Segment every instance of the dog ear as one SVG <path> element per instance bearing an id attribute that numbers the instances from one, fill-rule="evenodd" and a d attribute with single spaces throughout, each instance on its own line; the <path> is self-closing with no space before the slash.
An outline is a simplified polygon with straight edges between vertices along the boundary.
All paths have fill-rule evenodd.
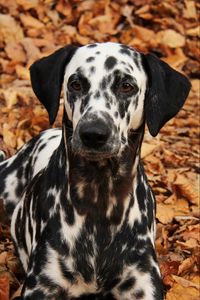
<path id="1" fill-rule="evenodd" d="M 145 100 L 145 117 L 149 131 L 152 136 L 156 136 L 164 124 L 169 120 L 176 115 L 183 105 L 190 91 L 191 85 L 189 81 L 185 76 L 171 68 L 168 64 L 160 60 L 151 54 L 143 55 L 144 59 L 144 65 L 147 72 L 148 78 L 148 87 Z"/>
<path id="2" fill-rule="evenodd" d="M 61 48 L 52 54 L 46 57 L 42 58 L 31 65 L 30 70 L 31 79 L 32 87 L 34 92 L 38 98 L 48 111 L 50 123 L 51 125 L 54 122 L 59 108 L 59 104 L 60 96 L 63 80 L 64 75 L 65 67 L 69 62 L 71 58 L 78 47 L 71 45 Z"/>

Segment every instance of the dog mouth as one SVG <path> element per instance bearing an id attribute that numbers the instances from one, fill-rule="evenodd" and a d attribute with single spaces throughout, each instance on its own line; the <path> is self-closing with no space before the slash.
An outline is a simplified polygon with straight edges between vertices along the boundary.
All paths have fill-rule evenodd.
<path id="1" fill-rule="evenodd" d="M 118 150 L 112 151 L 98 151 L 82 149 L 78 148 L 80 149 L 73 149 L 74 154 L 77 155 L 81 156 L 81 157 L 86 159 L 87 160 L 92 161 L 96 161 L 109 159 L 117 156 L 119 151 Z"/>

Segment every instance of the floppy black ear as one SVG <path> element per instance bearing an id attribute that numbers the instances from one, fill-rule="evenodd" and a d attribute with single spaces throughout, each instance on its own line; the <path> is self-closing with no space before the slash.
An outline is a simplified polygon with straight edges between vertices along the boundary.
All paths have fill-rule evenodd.
<path id="1" fill-rule="evenodd" d="M 72 45 L 61 48 L 52 54 L 37 61 L 31 65 L 30 69 L 31 81 L 33 89 L 35 93 L 38 98 L 48 111 L 50 123 L 51 124 L 54 122 L 58 111 L 59 105 L 60 96 L 64 74 L 65 66 L 67 65 L 77 48 L 77 47 Z"/>
<path id="2" fill-rule="evenodd" d="M 190 82 L 185 76 L 171 68 L 168 64 L 160 60 L 151 54 L 146 54 L 148 55 L 144 55 L 144 65 L 146 69 L 148 77 L 148 90 L 146 95 L 145 104 L 145 117 L 149 131 L 152 136 L 156 136 L 164 124 L 169 120 L 176 115 L 183 105 L 189 93 L 191 86 Z"/>

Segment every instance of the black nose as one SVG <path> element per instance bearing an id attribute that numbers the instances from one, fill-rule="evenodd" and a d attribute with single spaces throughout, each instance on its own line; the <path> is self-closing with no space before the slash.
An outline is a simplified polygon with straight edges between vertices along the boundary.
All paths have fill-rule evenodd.
<path id="1" fill-rule="evenodd" d="M 79 135 L 81 140 L 85 147 L 92 148 L 96 149 L 101 147 L 105 145 L 110 135 L 110 128 L 102 121 L 98 120 L 96 121 L 95 121 L 84 123 L 80 126 L 79 131 Z"/>

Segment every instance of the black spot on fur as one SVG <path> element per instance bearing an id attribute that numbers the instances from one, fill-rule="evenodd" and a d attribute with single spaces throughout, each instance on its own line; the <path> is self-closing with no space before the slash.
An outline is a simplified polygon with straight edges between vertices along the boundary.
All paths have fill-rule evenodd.
<path id="1" fill-rule="evenodd" d="M 64 277 L 72 283 L 73 283 L 75 279 L 71 272 L 68 270 L 62 259 L 59 259 L 59 265 L 62 273 Z"/>
<path id="2" fill-rule="evenodd" d="M 19 197 L 22 193 L 24 188 L 24 184 L 23 186 L 22 182 L 18 182 L 18 184 L 15 191 L 17 197 Z"/>
<path id="3" fill-rule="evenodd" d="M 106 102 L 106 108 L 111 109 L 111 106 L 109 102 Z"/>
<path id="4" fill-rule="evenodd" d="M 122 44 L 120 51 L 121 54 L 125 54 L 126 55 L 131 56 L 131 52 L 129 48 L 127 46 L 123 45 Z"/>
<path id="5" fill-rule="evenodd" d="M 95 73 L 96 69 L 94 66 L 91 66 L 89 70 L 90 70 L 90 73 Z"/>
<path id="6" fill-rule="evenodd" d="M 110 70 L 114 68 L 114 67 L 117 63 L 117 59 L 115 57 L 111 56 L 109 56 L 106 60 L 104 64 L 104 66 L 106 70 Z"/>
<path id="7" fill-rule="evenodd" d="M 137 109 L 139 101 L 139 97 L 137 95 L 134 101 L 135 111 Z"/>
<path id="8" fill-rule="evenodd" d="M 37 282 L 35 276 L 31 275 L 29 275 L 26 281 L 26 286 L 30 289 L 32 289 L 36 286 Z"/>
<path id="9" fill-rule="evenodd" d="M 141 67 L 139 63 L 140 57 L 139 53 L 135 52 L 134 51 L 133 59 L 134 63 L 135 63 L 139 70 L 141 70 Z"/>
<path id="10" fill-rule="evenodd" d="M 131 64 L 128 64 L 128 68 L 129 67 L 131 71 L 135 71 L 134 70 Z"/>
<path id="11" fill-rule="evenodd" d="M 97 44 L 90 44 L 86 47 L 89 48 L 93 48 L 97 47 Z"/>
<path id="12" fill-rule="evenodd" d="M 5 206 L 5 209 L 8 215 L 12 215 L 13 212 L 15 208 L 15 205 L 11 202 L 7 202 Z"/>
<path id="13" fill-rule="evenodd" d="M 94 61 L 95 59 L 95 57 L 89 57 L 86 59 L 86 63 L 87 61 L 88 63 Z"/>
<path id="14" fill-rule="evenodd" d="M 50 291 L 53 290 L 51 291 L 55 290 L 56 286 L 57 287 L 55 283 L 53 283 L 52 279 L 51 279 L 43 274 L 42 276 L 40 273 L 39 278 L 39 283 L 43 285 L 44 286 L 48 287 L 49 292 Z"/>
<path id="15" fill-rule="evenodd" d="M 143 298 L 145 294 L 143 290 L 139 290 L 135 292 L 134 295 L 136 299 L 137 300 L 139 300 Z"/>
<path id="16" fill-rule="evenodd" d="M 120 101 L 118 106 L 119 108 L 119 112 L 121 119 L 123 119 L 125 115 L 125 110 L 124 103 L 121 101 Z"/>
<path id="17" fill-rule="evenodd" d="M 124 143 L 125 145 L 126 141 L 126 137 L 125 139 L 124 135 L 122 131 L 121 138 L 122 143 Z"/>
<path id="18" fill-rule="evenodd" d="M 105 77 L 104 76 L 100 84 L 100 89 L 101 89 L 105 90 L 107 87 L 108 81 L 107 83 L 107 78 Z"/>
<path id="19" fill-rule="evenodd" d="M 146 204 L 147 192 L 143 183 L 142 182 L 141 178 L 138 178 L 138 182 L 136 190 L 136 193 L 137 197 L 140 210 L 142 213 L 146 208 Z"/>
<path id="20" fill-rule="evenodd" d="M 129 124 L 130 120 L 130 115 L 129 111 L 126 118 L 127 126 Z"/>
<path id="21" fill-rule="evenodd" d="M 122 292 L 130 290 L 132 287 L 133 289 L 134 283 L 135 285 L 136 279 L 133 277 L 130 278 L 121 283 L 119 287 L 120 292 Z"/>
<path id="22" fill-rule="evenodd" d="M 90 100 L 91 95 L 90 92 L 87 96 L 82 99 L 82 101 L 80 109 L 81 114 L 83 114 L 85 108 L 88 104 Z"/>
<path id="23" fill-rule="evenodd" d="M 131 73 L 129 69 L 129 67 L 128 69 L 126 66 L 125 71 L 130 74 Z"/>
<path id="24" fill-rule="evenodd" d="M 112 96 L 111 96 L 105 91 L 103 94 L 104 97 L 106 101 L 107 104 L 107 102 L 111 104 L 109 105 L 113 104 L 113 100 Z"/>
<path id="25" fill-rule="evenodd" d="M 40 290 L 34 290 L 36 291 L 32 292 L 30 296 L 28 294 L 25 299 L 28 300 L 33 300 L 31 299 L 38 300 L 42 300 L 46 299 L 46 297 L 44 293 Z"/>
<path id="26" fill-rule="evenodd" d="M 117 112 L 116 110 L 114 114 L 117 119 L 119 114 L 118 112 L 118 110 Z"/>
<path id="27" fill-rule="evenodd" d="M 99 55 L 100 53 L 100 51 L 97 51 L 96 54 Z"/>
<path id="28" fill-rule="evenodd" d="M 98 89 L 94 95 L 95 100 L 96 99 L 100 98 L 100 93 Z"/>

